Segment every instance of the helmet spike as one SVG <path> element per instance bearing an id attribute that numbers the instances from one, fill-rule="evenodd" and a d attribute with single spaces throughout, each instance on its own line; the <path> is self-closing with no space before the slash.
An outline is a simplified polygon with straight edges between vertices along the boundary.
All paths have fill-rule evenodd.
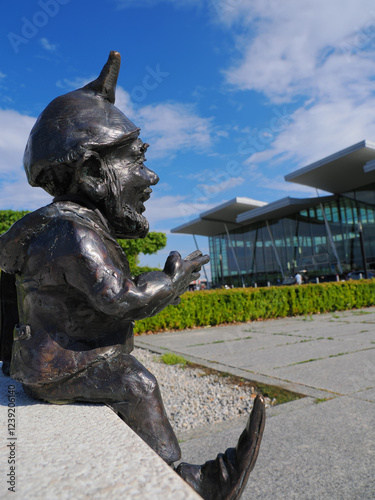
<path id="1" fill-rule="evenodd" d="M 115 94 L 116 86 L 120 68 L 121 61 L 121 57 L 119 53 L 115 51 L 111 51 L 109 55 L 108 59 L 101 72 L 98 78 L 90 83 L 83 87 L 84 90 L 91 90 L 100 95 L 109 102 L 113 104 L 115 103 Z"/>

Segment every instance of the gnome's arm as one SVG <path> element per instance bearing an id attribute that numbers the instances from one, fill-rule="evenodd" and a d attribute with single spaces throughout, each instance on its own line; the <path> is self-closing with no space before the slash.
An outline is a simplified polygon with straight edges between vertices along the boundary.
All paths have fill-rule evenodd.
<path id="1" fill-rule="evenodd" d="M 170 304 L 177 304 L 180 296 L 187 288 L 191 281 L 198 278 L 201 266 L 208 262 L 209 256 L 202 256 L 201 252 L 195 252 L 183 260 L 177 252 L 172 252 L 167 260 L 164 271 L 155 271 L 142 274 L 134 279 L 130 277 L 126 271 L 128 267 L 125 254 L 122 254 L 124 266 L 116 265 L 111 258 L 110 253 L 99 236 L 93 233 L 83 238 L 78 238 L 74 241 L 84 242 L 75 249 L 76 257 L 70 259 L 71 263 L 65 271 L 65 278 L 70 285 L 85 293 L 94 308 L 110 316 L 130 320 L 136 320 L 155 315 Z"/>

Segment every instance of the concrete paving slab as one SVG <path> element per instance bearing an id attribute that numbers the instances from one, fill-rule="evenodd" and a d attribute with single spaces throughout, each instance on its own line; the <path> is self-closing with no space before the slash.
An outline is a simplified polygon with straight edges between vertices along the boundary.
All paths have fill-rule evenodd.
<path id="1" fill-rule="evenodd" d="M 246 343 L 245 350 L 253 352 L 262 349 L 282 345 L 286 345 L 295 342 L 300 342 L 303 340 L 313 340 L 312 337 L 308 337 L 301 335 L 286 334 L 278 333 L 270 334 L 263 332 L 254 332 L 250 333 L 245 331 L 230 335 L 226 328 L 222 328 L 227 332 L 224 336 L 221 331 L 211 333 L 203 338 L 198 338 L 191 339 L 189 333 L 184 331 L 185 335 L 179 337 L 163 334 L 159 339 L 149 336 L 147 338 L 143 336 L 137 338 L 136 342 L 150 345 L 156 345 L 167 350 L 173 350 L 182 349 L 192 355 L 200 355 L 197 353 L 208 351 L 214 354 L 215 350 L 221 352 L 226 349 L 229 353 L 243 350 L 240 343 Z"/>
<path id="2" fill-rule="evenodd" d="M 272 370 L 266 373 L 272 375 L 303 385 L 311 385 L 317 388 L 344 395 L 352 394 L 375 386 L 375 349 L 370 349 L 336 357 L 328 358 L 307 363 Z"/>
<path id="3" fill-rule="evenodd" d="M 246 336 L 246 328 L 247 324 L 238 324 L 236 325 L 231 325 L 230 329 L 223 327 L 209 327 L 180 331 L 162 333 L 157 335 L 145 335 L 137 336 L 136 339 L 147 339 L 148 343 L 159 345 L 159 341 L 156 337 L 163 340 L 167 345 L 173 345 L 177 342 L 183 345 L 192 345 L 202 343 L 209 343 L 215 340 L 230 340 L 241 336 L 242 335 Z"/>
<path id="4" fill-rule="evenodd" d="M 313 321 L 305 321 L 298 318 L 293 318 L 294 322 L 293 326 L 289 330 L 282 327 L 278 329 L 280 332 L 297 334 L 311 338 L 334 337 L 338 336 L 343 338 L 348 334 L 362 330 L 370 330 L 374 328 L 371 324 L 363 323 L 359 321 L 342 321 L 330 318 L 330 315 L 326 315 L 326 317 L 322 319 L 322 315 L 317 315 Z M 273 332 L 265 323 L 263 323 L 265 330 L 263 331 Z"/>
<path id="5" fill-rule="evenodd" d="M 314 329 L 309 330 L 309 335 L 313 338 L 329 337 L 338 338 L 344 340 L 349 336 L 365 332 L 371 332 L 375 329 L 372 324 L 364 324 L 361 322 L 341 323 L 343 322 L 333 321 L 335 322 L 323 323 L 317 323 Z"/>
<path id="6" fill-rule="evenodd" d="M 358 340 L 353 333 L 345 340 L 329 340 L 325 339 L 308 341 L 302 340 L 297 337 L 287 337 L 265 334 L 262 339 L 257 338 L 255 343 L 257 349 L 253 348 L 254 344 L 251 339 L 228 342 L 217 341 L 216 343 L 186 347 L 189 332 L 184 332 L 184 335 L 180 334 L 172 341 L 171 337 L 164 334 L 158 339 L 156 335 L 153 339 L 141 337 L 136 339 L 136 345 L 151 348 L 158 342 L 162 348 L 169 349 L 184 356 L 193 356 L 197 362 L 204 364 L 207 360 L 231 367 L 236 367 L 258 373 L 306 385 L 314 385 L 318 388 L 338 392 L 329 383 L 325 371 L 318 370 L 316 374 L 318 378 L 316 384 L 312 378 L 315 367 L 311 367 L 312 360 L 320 360 L 329 359 L 333 363 L 334 357 L 340 357 L 344 354 L 357 351 L 366 348 L 375 349 L 373 342 L 375 338 L 375 332 L 367 334 L 362 340 Z M 342 375 L 338 375 L 338 380 L 342 389 Z M 289 339 L 285 344 L 279 344 L 280 340 Z M 364 389 L 362 382 L 358 389 Z M 367 383 L 366 387 L 370 386 L 364 378 L 363 383 Z M 375 357 L 375 351 L 371 355 Z M 296 373 L 297 377 L 292 376 Z"/>
<path id="7" fill-rule="evenodd" d="M 205 342 L 184 345 L 184 348 L 188 349 L 203 348 L 206 346 L 212 347 L 216 344 L 224 343 L 228 350 L 235 349 L 240 350 L 238 342 L 251 343 L 250 349 L 253 350 L 263 349 L 269 347 L 275 347 L 279 345 L 283 345 L 294 342 L 300 342 L 303 340 L 314 340 L 310 337 L 306 337 L 301 335 L 285 334 L 278 333 L 270 334 L 263 332 L 254 332 L 250 333 L 246 331 L 244 334 L 231 338 L 227 338 L 224 340 L 217 340 L 214 336 L 211 339 L 207 338 Z M 233 348 L 231 345 L 233 342 Z M 248 349 L 249 346 L 245 347 Z"/>
<path id="8" fill-rule="evenodd" d="M 189 450 L 189 458 L 196 464 L 200 457 L 199 451 L 194 447 L 189 446 L 188 441 L 202 437 L 203 439 L 208 438 L 212 438 L 213 444 L 217 438 L 213 437 L 217 434 L 224 434 L 228 433 L 234 437 L 231 442 L 229 437 L 224 438 L 226 441 L 226 446 L 230 446 L 234 444 L 237 439 L 239 434 L 247 423 L 248 416 L 242 416 L 237 418 L 219 423 L 187 430 L 181 430 L 176 432 L 179 442 L 185 443 L 184 448 Z M 275 416 L 284 415 L 292 412 L 306 409 L 315 404 L 315 399 L 310 397 L 306 397 L 284 404 L 270 407 L 266 409 L 267 419 Z M 209 457 L 208 453 L 215 453 L 215 450 L 211 449 L 206 451 L 205 460 Z"/>
<path id="9" fill-rule="evenodd" d="M 375 497 L 375 478 L 373 472 L 375 445 L 374 427 L 375 421 L 374 404 L 365 402 L 359 403 L 352 398 L 339 398 L 311 407 L 308 412 L 295 413 L 284 417 L 269 419 L 267 431 L 259 461 L 252 477 L 253 485 L 253 498 L 302 499 L 367 499 Z"/>
<path id="10" fill-rule="evenodd" d="M 289 412 L 281 412 L 273 416 L 267 413 L 266 428 L 257 463 L 250 477 L 249 483 L 242 500 L 258 499 L 309 499 L 330 500 L 355 499 L 359 500 L 375 498 L 375 479 L 373 466 L 375 455 L 375 404 L 348 397 L 343 397 L 317 404 L 297 405 Z M 242 423 L 229 429 L 215 431 L 181 443 L 184 460 L 200 463 L 204 460 L 212 458 L 217 451 L 223 451 L 224 447 L 234 445 L 242 428 Z M 290 408 L 297 402 L 281 405 Z"/>
<path id="11" fill-rule="evenodd" d="M 340 341 L 345 345 L 345 342 L 352 342 L 357 345 L 359 349 L 366 348 L 370 348 L 375 346 L 374 335 L 375 329 L 373 328 L 370 330 L 363 330 L 351 332 L 347 332 L 345 335 L 341 334 L 333 335 L 333 339 Z"/>
<path id="12" fill-rule="evenodd" d="M 206 346 L 192 350 L 188 349 L 181 349 L 182 353 L 190 354 L 203 359 L 209 359 L 221 362 L 225 361 L 227 364 L 261 373 L 267 373 L 268 371 L 290 366 L 299 363 L 304 363 L 311 359 L 327 358 L 331 356 L 338 356 L 344 352 L 357 351 L 359 346 L 356 342 L 343 342 L 331 340 L 320 340 L 322 341 L 301 342 L 284 345 L 279 345 L 272 348 L 266 348 L 253 352 L 251 349 L 251 341 L 246 346 L 244 342 L 228 343 L 224 346 L 217 344 L 210 346 Z"/>
<path id="13" fill-rule="evenodd" d="M 356 392 L 355 397 L 371 402 L 375 403 L 375 387 L 362 391 L 358 392 Z"/>
<path id="14" fill-rule="evenodd" d="M 194 336 L 188 331 L 172 334 L 161 334 L 157 336 L 145 336 L 137 337 L 136 342 L 141 345 L 157 346 L 166 350 L 184 352 L 192 356 L 207 357 L 205 353 L 212 359 L 218 360 L 227 354 L 237 356 L 238 353 L 255 353 L 260 350 L 272 348 L 315 341 L 321 344 L 301 346 L 300 351 L 304 353 L 309 351 L 309 346 L 312 350 L 316 348 L 326 350 L 328 355 L 346 351 L 351 351 L 374 346 L 374 331 L 363 330 L 357 331 L 353 328 L 347 332 L 336 326 L 334 330 L 325 335 L 315 336 L 305 333 L 301 330 L 296 330 L 292 333 L 275 332 L 271 333 L 266 330 L 253 332 L 236 330 L 230 334 L 231 329 L 226 327 L 216 328 L 207 334 L 205 329 L 198 338 L 194 331 Z M 287 364 L 308 359 L 305 355 L 299 359 L 291 359 Z M 341 344 L 331 344 L 325 347 L 324 340 L 341 342 Z"/>
<path id="15" fill-rule="evenodd" d="M 375 324 L 375 316 L 374 307 L 362 310 L 338 311 L 329 313 L 309 315 L 305 316 L 298 316 L 291 318 L 285 318 L 273 320 L 269 320 L 251 323 L 249 325 L 258 325 L 265 326 L 269 332 L 274 328 L 283 330 L 289 328 L 293 330 L 297 328 L 301 327 L 305 330 L 310 330 L 314 331 L 322 325 L 326 328 L 334 327 L 335 324 L 344 327 L 349 327 L 346 325 L 361 323 Z"/>

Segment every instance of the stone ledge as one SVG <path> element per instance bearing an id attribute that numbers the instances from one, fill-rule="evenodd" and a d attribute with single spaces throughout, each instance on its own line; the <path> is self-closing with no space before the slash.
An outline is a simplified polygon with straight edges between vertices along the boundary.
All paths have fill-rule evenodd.
<path id="1" fill-rule="evenodd" d="M 176 474 L 125 424 L 105 405 L 76 404 L 72 405 L 51 405 L 33 400 L 24 393 L 21 385 L 9 378 L 0 375 L 1 402 L 0 471 L 0 498 L 39 499 L 108 499 L 197 500 L 201 498 Z M 15 440 L 8 432 L 8 385 L 16 386 L 16 401 L 15 405 L 16 423 Z M 15 457 L 16 465 L 15 494 L 7 490 L 12 485 L 8 483 L 11 464 L 8 461 L 12 448 L 12 442 L 15 442 Z"/>

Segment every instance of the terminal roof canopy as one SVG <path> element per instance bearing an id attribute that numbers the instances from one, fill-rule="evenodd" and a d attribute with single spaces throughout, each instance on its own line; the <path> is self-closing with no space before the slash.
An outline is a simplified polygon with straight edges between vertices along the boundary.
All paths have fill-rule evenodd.
<path id="1" fill-rule="evenodd" d="M 239 214 L 267 205 L 267 203 L 244 197 L 236 197 L 236 198 L 217 206 L 210 210 L 203 213 L 196 219 L 171 230 L 172 233 L 192 234 L 206 236 L 214 236 L 225 232 L 225 223 L 229 231 L 239 226 L 236 221 Z"/>
<path id="2" fill-rule="evenodd" d="M 172 233 L 192 234 L 206 236 L 215 236 L 248 224 L 282 218 L 307 208 L 315 206 L 335 198 L 335 196 L 370 184 L 375 183 L 375 143 L 365 140 L 289 174 L 285 176 L 285 180 L 319 189 L 334 194 L 326 197 L 301 199 L 286 197 L 268 204 L 264 202 L 238 197 L 202 213 L 197 219 L 172 229 Z"/>
<path id="3" fill-rule="evenodd" d="M 313 207 L 332 200 L 336 198 L 335 194 L 330 196 L 300 199 L 288 197 L 283 198 L 274 202 L 270 203 L 265 206 L 240 214 L 237 218 L 237 222 L 242 224 L 249 223 L 253 223 L 261 221 L 267 221 L 280 218 L 285 217 L 299 211 Z"/>
<path id="4" fill-rule="evenodd" d="M 340 151 L 332 155 L 300 169 L 285 176 L 285 180 L 291 182 L 300 184 L 316 188 L 333 193 L 343 193 L 366 185 L 375 181 L 375 170 L 365 172 L 364 168 L 365 164 L 375 159 L 375 143 L 366 140 Z"/>

